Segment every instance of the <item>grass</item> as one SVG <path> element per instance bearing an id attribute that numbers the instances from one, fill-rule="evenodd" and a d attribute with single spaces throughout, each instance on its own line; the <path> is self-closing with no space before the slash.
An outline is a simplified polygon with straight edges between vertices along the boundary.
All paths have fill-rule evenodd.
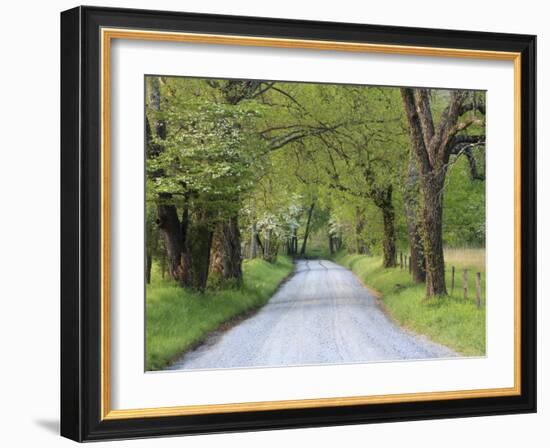
<path id="1" fill-rule="evenodd" d="M 211 332 L 219 328 L 222 324 L 239 315 L 253 310 L 265 304 L 281 283 L 293 269 L 292 261 L 287 257 L 279 256 L 276 263 L 272 264 L 259 259 L 247 260 L 243 263 L 244 285 L 240 288 L 209 290 L 202 294 L 184 289 L 171 282 L 162 280 L 157 268 L 153 270 L 152 280 L 146 291 L 146 370 L 158 370 L 165 367 L 178 356 L 203 340 Z"/>
<path id="2" fill-rule="evenodd" d="M 485 272 L 485 250 L 477 248 L 457 248 L 453 249 L 445 249 L 445 262 L 450 266 L 454 265 L 461 268 L 470 268 L 483 273 Z"/>
<path id="3" fill-rule="evenodd" d="M 398 324 L 418 334 L 424 335 L 433 341 L 444 345 L 465 356 L 477 356 L 485 354 L 485 333 L 486 321 L 484 304 L 478 309 L 475 302 L 475 272 L 481 272 L 482 288 L 482 302 L 484 302 L 485 281 L 484 258 L 484 249 L 446 250 L 446 279 L 449 296 L 427 300 L 425 293 L 425 284 L 417 285 L 411 280 L 408 270 L 397 268 L 383 269 L 381 258 L 358 255 L 338 254 L 334 261 L 351 269 L 364 283 L 381 293 L 381 302 L 386 311 Z M 462 269 L 468 269 L 468 299 L 463 299 L 462 280 Z M 451 268 L 454 264 L 456 271 L 455 288 L 451 295 Z"/>

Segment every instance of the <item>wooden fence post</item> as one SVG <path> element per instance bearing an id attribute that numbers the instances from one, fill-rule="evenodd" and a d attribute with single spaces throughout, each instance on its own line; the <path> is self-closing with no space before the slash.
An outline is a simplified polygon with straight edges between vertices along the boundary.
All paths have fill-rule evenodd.
<path id="1" fill-rule="evenodd" d="M 467 299 L 468 297 L 468 284 L 467 273 L 467 269 L 464 269 L 463 272 L 463 283 L 464 299 Z"/>
<path id="2" fill-rule="evenodd" d="M 411 256 L 408 257 L 409 269 L 409 274 L 412 274 L 412 269 Z"/>
<path id="3" fill-rule="evenodd" d="M 480 272 L 477 272 L 476 275 L 476 303 L 478 308 L 482 307 L 481 306 L 481 276 Z"/>
<path id="4" fill-rule="evenodd" d="M 453 294 L 455 285 L 455 266 L 452 266 L 451 271 L 451 295 Z"/>
<path id="5" fill-rule="evenodd" d="M 402 271 L 403 267 L 403 254 L 404 253 L 400 252 L 400 268 Z"/>

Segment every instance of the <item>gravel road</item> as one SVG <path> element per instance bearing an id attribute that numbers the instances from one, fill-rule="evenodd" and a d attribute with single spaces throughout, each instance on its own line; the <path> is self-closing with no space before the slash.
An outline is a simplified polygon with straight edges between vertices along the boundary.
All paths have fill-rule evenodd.
<path id="1" fill-rule="evenodd" d="M 253 315 L 226 331 L 213 334 L 198 348 L 185 354 L 168 368 L 173 369 L 202 369 L 301 365 L 329 363 L 334 364 L 413 359 L 422 359 L 458 356 L 447 348 L 405 331 L 389 320 L 379 307 L 374 296 L 359 281 L 351 271 L 327 260 L 305 261 L 301 260 L 296 263 L 294 275 L 282 285 L 266 305 Z"/>

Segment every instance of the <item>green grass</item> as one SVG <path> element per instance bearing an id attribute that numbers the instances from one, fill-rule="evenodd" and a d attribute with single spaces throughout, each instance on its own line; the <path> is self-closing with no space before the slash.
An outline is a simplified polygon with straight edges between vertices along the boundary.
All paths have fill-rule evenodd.
<path id="1" fill-rule="evenodd" d="M 471 268 L 483 273 L 485 272 L 485 250 L 477 248 L 454 248 L 450 249 L 446 249 L 444 254 L 446 263 L 450 266 L 454 265 L 461 268 Z"/>
<path id="2" fill-rule="evenodd" d="M 225 322 L 236 316 L 264 305 L 293 268 L 292 261 L 287 257 L 279 256 L 276 263 L 272 264 L 259 259 L 247 260 L 243 263 L 244 285 L 240 288 L 209 290 L 202 294 L 184 289 L 171 282 L 161 279 L 157 269 L 153 269 L 152 281 L 146 290 L 146 370 L 157 370 L 162 369 L 178 356 L 204 339 L 209 333 L 218 328 Z"/>
<path id="3" fill-rule="evenodd" d="M 417 285 L 411 280 L 408 270 L 397 268 L 383 269 L 381 258 L 358 255 L 339 254 L 334 261 L 349 268 L 367 285 L 381 293 L 381 302 L 388 314 L 400 325 L 418 334 L 424 335 L 433 341 L 449 347 L 465 356 L 477 356 L 485 354 L 485 331 L 486 325 L 484 300 L 485 280 L 484 264 L 479 261 L 485 259 L 482 255 L 463 257 L 451 252 L 446 258 L 447 264 L 446 281 L 450 296 L 426 300 L 425 284 Z M 475 275 L 477 271 L 481 271 L 482 287 L 482 307 L 478 309 L 475 302 Z M 469 297 L 465 301 L 463 297 L 462 282 L 462 272 L 463 268 L 468 268 Z M 456 267 L 455 289 L 451 295 L 451 265 Z M 477 251 L 483 253 L 483 249 Z"/>

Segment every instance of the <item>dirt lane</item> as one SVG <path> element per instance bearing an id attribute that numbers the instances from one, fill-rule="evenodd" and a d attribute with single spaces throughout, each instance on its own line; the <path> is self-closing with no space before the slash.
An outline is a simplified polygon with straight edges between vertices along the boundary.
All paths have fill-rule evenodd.
<path id="1" fill-rule="evenodd" d="M 374 297 L 349 270 L 327 260 L 299 260 L 293 277 L 283 285 L 264 307 L 255 314 L 224 333 L 212 335 L 203 345 L 181 357 L 168 369 L 202 369 L 302 365 L 329 363 L 333 364 L 414 359 L 423 359 L 458 356 L 447 348 L 406 332 L 390 321 L 378 306 Z"/>

